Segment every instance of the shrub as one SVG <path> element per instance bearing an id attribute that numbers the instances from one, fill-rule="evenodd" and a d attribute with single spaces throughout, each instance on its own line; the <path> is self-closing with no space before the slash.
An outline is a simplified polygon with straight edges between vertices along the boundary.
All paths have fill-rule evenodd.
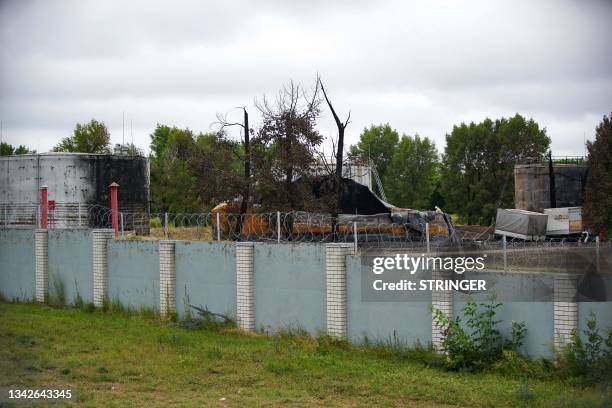
<path id="1" fill-rule="evenodd" d="M 82 298 L 78 289 L 78 284 L 75 278 L 75 289 L 76 293 L 74 303 L 74 307 L 79 309 L 83 309 L 84 307 L 84 303 L 83 298 Z"/>
<path id="2" fill-rule="evenodd" d="M 162 222 L 160 218 L 156 217 L 150 219 L 150 228 L 161 228 L 162 226 Z"/>
<path id="3" fill-rule="evenodd" d="M 61 278 L 58 274 L 52 274 L 51 276 L 52 290 L 50 294 L 50 304 L 55 306 L 62 307 L 65 305 L 65 289 L 64 284 Z"/>
<path id="4" fill-rule="evenodd" d="M 480 370 L 490 366 L 495 362 L 503 358 L 505 349 L 516 353 L 521 346 L 526 333 L 525 323 L 512 322 L 511 338 L 504 338 L 497 326 L 502 320 L 495 320 L 496 310 L 503 304 L 497 301 L 494 294 L 488 298 L 488 302 L 477 304 L 469 297 L 462 311 L 467 330 L 462 327 L 462 319 L 458 316 L 452 319 L 438 309 L 432 308 L 435 324 L 442 329 L 443 339 L 442 348 L 446 356 L 446 364 L 449 369 L 456 370 Z"/>
<path id="5" fill-rule="evenodd" d="M 569 376 L 574 378 L 576 382 L 585 383 L 594 383 L 602 380 L 610 382 L 612 378 L 612 328 L 608 328 L 603 335 L 600 333 L 595 314 L 591 312 L 586 321 L 587 328 L 582 332 L 587 340 L 583 340 L 578 331 L 574 330 L 572 334 L 572 340 L 567 345 L 557 352 L 557 361 L 559 369 Z"/>

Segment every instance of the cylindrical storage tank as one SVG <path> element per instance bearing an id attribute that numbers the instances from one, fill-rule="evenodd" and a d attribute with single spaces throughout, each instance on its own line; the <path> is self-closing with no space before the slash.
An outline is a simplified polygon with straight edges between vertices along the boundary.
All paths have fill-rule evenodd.
<path id="1" fill-rule="evenodd" d="M 518 209 L 537 212 L 542 212 L 544 208 L 550 208 L 550 182 L 548 166 L 540 163 L 534 164 L 523 164 L 515 165 L 514 170 L 515 196 L 515 208 Z"/>
<path id="2" fill-rule="evenodd" d="M 517 164 L 514 168 L 515 196 L 515 208 L 529 211 L 542 212 L 546 208 L 551 208 L 549 167 L 548 163 L 535 163 L 533 164 Z M 584 199 L 584 190 L 588 173 L 587 165 L 569 164 L 554 164 L 555 186 L 555 207 L 577 207 L 582 206 Z"/>
<path id="3" fill-rule="evenodd" d="M 119 211 L 124 213 L 124 229 L 146 234 L 149 230 L 149 158 L 138 156 L 52 152 L 52 153 L 6 156 L 0 157 L 0 218 L 3 225 L 35 225 L 40 202 L 40 187 L 45 184 L 48 188 L 49 211 L 48 218 L 49 228 L 73 228 L 77 227 L 110 228 L 109 195 L 109 185 L 113 182 L 119 183 Z"/>

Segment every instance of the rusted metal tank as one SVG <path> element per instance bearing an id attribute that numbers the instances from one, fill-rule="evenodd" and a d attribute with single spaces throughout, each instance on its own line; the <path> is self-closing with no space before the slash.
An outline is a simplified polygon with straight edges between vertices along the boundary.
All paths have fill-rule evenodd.
<path id="1" fill-rule="evenodd" d="M 48 186 L 48 198 L 54 202 L 55 216 L 54 227 L 62 228 L 73 227 L 108 227 L 110 222 L 106 208 L 109 207 L 109 186 L 111 182 L 119 183 L 118 198 L 119 211 L 131 215 L 125 217 L 126 222 L 132 223 L 124 225 L 125 230 L 136 230 L 140 233 L 147 233 L 149 228 L 150 180 L 148 158 L 140 156 L 72 153 L 43 153 L 0 157 L 0 216 L 3 225 L 22 221 L 27 218 L 35 223 L 37 210 L 40 203 L 40 187 L 44 185 Z M 99 206 L 98 213 L 91 206 Z M 130 216 L 136 213 L 142 214 L 138 217 Z"/>
<path id="2" fill-rule="evenodd" d="M 548 163 L 535 163 L 533 164 L 517 164 L 514 168 L 515 198 L 515 208 L 529 211 L 542 212 L 546 208 L 551 208 L 550 191 L 550 177 Z M 571 164 L 554 164 L 555 189 L 556 207 L 573 207 L 582 206 L 584 199 L 584 191 L 588 170 L 587 165 Z"/>

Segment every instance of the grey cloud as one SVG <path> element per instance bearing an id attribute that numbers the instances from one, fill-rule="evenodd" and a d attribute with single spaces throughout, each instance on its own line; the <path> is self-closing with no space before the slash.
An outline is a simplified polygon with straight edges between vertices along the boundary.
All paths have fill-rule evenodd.
<path id="1" fill-rule="evenodd" d="M 442 150 L 445 136 L 455 123 L 518 113 L 530 116 L 548 129 L 556 154 L 582 154 L 584 134 L 591 138 L 599 118 L 612 109 L 612 53 L 607 51 L 612 32 L 612 2 L 522 1 L 349 2 L 291 2 L 273 0 L 258 2 L 226 2 L 0 1 L 0 112 L 6 140 L 48 148 L 71 131 L 75 123 L 95 117 L 108 123 L 114 141 L 121 140 L 121 112 L 134 119 L 137 143 L 147 146 L 149 133 L 158 121 L 206 131 L 217 113 L 238 105 L 252 106 L 253 98 L 273 93 L 290 78 L 311 86 L 318 71 L 323 77 L 338 109 L 346 114 L 351 109 L 353 121 L 348 130 L 348 142 L 355 143 L 362 128 L 372 123 L 388 122 L 402 132 L 432 137 Z M 323 134 L 334 135 L 334 124 L 326 112 L 319 125 Z"/>

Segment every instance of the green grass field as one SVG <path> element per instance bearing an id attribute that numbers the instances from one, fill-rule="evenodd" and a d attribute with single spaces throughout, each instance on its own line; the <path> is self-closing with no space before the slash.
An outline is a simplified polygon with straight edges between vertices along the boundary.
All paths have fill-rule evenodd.
<path id="1" fill-rule="evenodd" d="M 0 303 L 0 389 L 17 388 L 71 388 L 76 397 L 68 403 L 77 406 L 274 406 L 278 405 L 305 406 L 315 405 L 356 406 L 611 406 L 612 390 L 604 386 L 578 387 L 546 374 L 533 375 L 448 372 L 436 367 L 427 367 L 406 353 L 401 353 L 382 347 L 374 348 L 356 347 L 328 340 L 287 335 L 273 336 L 244 334 L 232 328 L 187 329 L 171 323 L 162 323 L 151 317 L 121 315 L 72 309 L 57 309 L 38 305 Z"/>

